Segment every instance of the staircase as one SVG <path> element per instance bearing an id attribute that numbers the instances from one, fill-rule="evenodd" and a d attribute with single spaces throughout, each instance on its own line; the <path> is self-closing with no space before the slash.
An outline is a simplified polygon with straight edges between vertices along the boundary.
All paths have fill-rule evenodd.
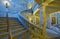
<path id="1" fill-rule="evenodd" d="M 9 31 L 6 30 L 8 29 L 7 26 L 6 17 L 0 17 L 0 39 L 28 39 L 29 38 L 29 34 L 27 29 L 22 26 L 22 24 L 20 24 L 18 20 L 16 18 L 12 18 L 10 16 L 8 20 L 9 22 Z M 12 38 L 9 38 L 9 34 L 10 36 Z"/>
<path id="2" fill-rule="evenodd" d="M 60 28 L 59 27 L 51 26 L 50 27 L 46 29 L 46 31 L 47 39 L 52 39 L 56 38 L 60 36 Z M 30 14 L 31 16 L 31 14 L 27 13 L 29 14 L 24 13 L 20 13 L 31 22 L 29 19 L 29 16 L 31 18 Z M 41 22 L 36 22 L 37 24 Z M 36 20 L 40 21 L 37 19 L 36 19 Z M 37 25 L 40 26 L 40 25 L 41 24 Z M 40 35 L 39 33 L 38 35 Z M 34 15 L 32 15 L 32 16 L 33 16 Z M 21 16 L 20 15 L 20 17 L 21 17 Z M 32 17 L 32 19 L 33 19 L 33 18 Z M 33 23 L 33 22 L 32 21 L 32 23 Z M 35 27 L 35 24 L 34 25 Z M 40 31 L 41 31 L 41 30 L 40 29 Z M 35 33 L 35 32 L 34 31 L 34 33 Z"/>

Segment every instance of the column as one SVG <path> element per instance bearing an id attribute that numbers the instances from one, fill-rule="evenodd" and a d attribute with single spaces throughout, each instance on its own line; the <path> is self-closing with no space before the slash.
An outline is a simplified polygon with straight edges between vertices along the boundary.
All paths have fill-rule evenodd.
<path id="1" fill-rule="evenodd" d="M 46 6 L 42 5 L 42 24 L 43 22 L 42 27 L 42 39 L 47 39 L 46 36 L 46 30 L 47 22 L 46 24 L 47 20 L 46 13 L 45 9 L 46 11 Z"/>

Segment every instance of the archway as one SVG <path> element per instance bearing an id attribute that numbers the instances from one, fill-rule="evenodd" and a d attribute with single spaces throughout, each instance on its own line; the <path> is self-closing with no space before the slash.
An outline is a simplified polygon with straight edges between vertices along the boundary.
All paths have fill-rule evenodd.
<path id="1" fill-rule="evenodd" d="M 48 18 L 50 18 L 48 20 L 50 23 L 49 27 L 50 26 L 56 26 L 60 25 L 60 12 L 53 12 L 55 13 L 51 13 Z"/>

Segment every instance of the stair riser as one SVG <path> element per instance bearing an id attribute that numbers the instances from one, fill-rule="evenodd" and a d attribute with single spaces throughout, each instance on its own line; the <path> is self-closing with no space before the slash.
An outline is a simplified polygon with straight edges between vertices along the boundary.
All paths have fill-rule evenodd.
<path id="1" fill-rule="evenodd" d="M 21 30 L 17 30 L 11 33 L 14 34 L 22 31 L 24 29 L 19 29 Z"/>
<path id="2" fill-rule="evenodd" d="M 9 35 L 7 34 L 3 34 L 5 35 L 0 35 L 0 38 L 3 38 Z"/>
<path id="3" fill-rule="evenodd" d="M 10 28 L 12 29 L 23 28 L 23 26 L 11 26 Z"/>
<path id="4" fill-rule="evenodd" d="M 17 35 L 12 38 L 15 39 L 16 39 L 21 36 L 25 34 L 26 33 L 28 32 L 24 32 L 22 33 Z"/>
<path id="5" fill-rule="evenodd" d="M 11 20 L 9 19 L 10 22 L 17 22 L 17 20 L 13 19 L 15 20 Z"/>
<path id="6" fill-rule="evenodd" d="M 28 36 L 30 36 L 27 32 L 26 35 L 21 38 L 23 39 L 27 39 L 31 37 Z"/>
<path id="7" fill-rule="evenodd" d="M 14 30 L 22 28 L 23 30 L 23 27 L 13 27 L 15 28 L 12 27 L 9 29 Z"/>
<path id="8" fill-rule="evenodd" d="M 0 25 L 0 29 L 7 28 L 7 25 Z"/>
<path id="9" fill-rule="evenodd" d="M 7 29 L 3 30 L 0 30 L 0 32 L 7 32 Z"/>
<path id="10" fill-rule="evenodd" d="M 0 24 L 8 24 L 5 22 L 0 22 Z"/>
<path id="11" fill-rule="evenodd" d="M 21 24 L 13 23 L 8 23 L 11 25 L 19 25 Z"/>
<path id="12" fill-rule="evenodd" d="M 8 39 L 8 36 L 4 36 L 6 37 L 0 37 L 0 39 Z"/>

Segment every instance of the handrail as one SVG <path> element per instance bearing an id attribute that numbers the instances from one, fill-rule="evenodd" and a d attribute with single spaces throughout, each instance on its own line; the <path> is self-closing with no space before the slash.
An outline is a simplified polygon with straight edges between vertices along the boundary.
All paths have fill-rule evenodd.
<path id="1" fill-rule="evenodd" d="M 31 14 L 25 14 L 23 13 L 22 15 L 27 19 L 28 19 L 30 23 L 31 23 L 37 26 L 39 26 L 40 25 L 40 18 L 39 17 Z M 37 22 L 36 20 L 38 20 L 38 23 Z M 31 20 L 29 18 L 31 18 Z M 34 20 L 36 21 L 34 22 Z M 38 25 L 37 25 L 38 24 Z"/>
<path id="2" fill-rule="evenodd" d="M 23 20 L 23 22 L 27 21 L 25 22 L 28 23 L 32 25 L 35 25 L 33 26 L 39 29 L 41 29 L 39 25 L 39 28 L 38 26 L 33 24 L 34 23 L 28 22 L 30 21 L 26 18 L 22 15 L 22 14 L 17 16 L 21 17 L 19 18 Z"/>
<path id="3" fill-rule="evenodd" d="M 42 33 L 41 30 L 43 30 L 39 27 L 30 22 L 25 18 L 23 18 L 25 17 L 21 15 L 23 14 L 19 15 L 19 19 L 20 18 L 23 23 L 24 21 L 24 24 L 29 28 L 27 28 L 30 32 L 31 30 L 31 34 L 32 33 L 36 36 L 37 35 L 41 37 Z"/>
<path id="4" fill-rule="evenodd" d="M 9 35 L 8 39 L 12 39 L 12 36 L 10 30 L 9 23 L 8 12 L 6 12 L 6 17 L 7 27 L 8 37 Z"/>

